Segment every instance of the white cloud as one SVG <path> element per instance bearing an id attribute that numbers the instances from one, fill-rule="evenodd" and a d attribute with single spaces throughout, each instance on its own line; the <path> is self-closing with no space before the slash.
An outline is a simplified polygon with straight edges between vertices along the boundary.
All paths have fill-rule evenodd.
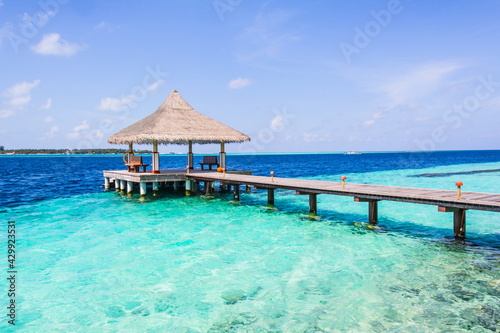
<path id="1" fill-rule="evenodd" d="M 50 98 L 48 98 L 45 103 L 45 105 L 44 103 L 41 107 L 41 109 L 50 109 L 52 105 L 52 99 Z"/>
<path id="2" fill-rule="evenodd" d="M 371 119 L 366 121 L 362 124 L 366 127 L 369 127 L 373 125 L 374 125 L 375 121 L 374 119 Z"/>
<path id="3" fill-rule="evenodd" d="M 118 25 L 113 25 L 110 23 L 105 21 L 101 21 L 100 23 L 94 26 L 94 29 L 107 33 L 111 33 L 117 30 L 122 26 Z"/>
<path id="4" fill-rule="evenodd" d="M 73 128 L 73 132 L 68 133 L 67 136 L 68 139 L 77 139 L 85 137 L 89 137 L 88 131 L 89 133 L 90 126 L 87 120 L 85 120 L 80 124 L 78 125 Z M 83 135 L 84 133 L 85 131 L 85 135 Z"/>
<path id="5" fill-rule="evenodd" d="M 78 139 L 80 135 L 80 133 L 76 132 L 70 132 L 72 133 L 68 133 L 67 136 L 68 139 Z"/>
<path id="6" fill-rule="evenodd" d="M 48 139 L 49 138 L 53 138 L 59 131 L 59 127 L 57 126 L 52 126 L 48 132 L 46 132 L 42 138 L 42 140 Z"/>
<path id="7" fill-rule="evenodd" d="M 126 105 L 127 103 L 132 102 L 132 100 L 128 98 L 125 97 L 119 98 L 108 97 L 106 98 L 101 99 L 101 104 L 97 107 L 102 110 L 111 110 L 113 111 L 118 110 L 122 107 Z"/>
<path id="8" fill-rule="evenodd" d="M 0 110 L 0 118 L 6 118 L 15 115 L 16 111 L 22 110 L 24 105 L 30 102 L 31 98 L 31 90 L 39 84 L 41 80 L 35 80 L 32 82 L 27 82 L 27 81 L 16 84 L 2 92 L 1 95 L 4 99 L 3 103 L 12 106 L 8 109 Z"/>
<path id="9" fill-rule="evenodd" d="M 412 103 L 416 100 L 418 100 L 435 91 L 443 85 L 443 79 L 447 76 L 464 67 L 464 65 L 454 61 L 449 61 L 445 62 L 438 62 L 424 65 L 415 68 L 408 73 L 393 79 L 389 83 L 380 85 L 378 81 L 378 86 L 391 98 L 393 105 Z"/>
<path id="10" fill-rule="evenodd" d="M 49 123 L 54 121 L 55 119 L 51 116 L 49 116 L 45 118 L 44 121 L 45 123 Z"/>
<path id="11" fill-rule="evenodd" d="M 316 133 L 312 133 L 304 132 L 302 136 L 303 141 L 307 143 L 316 142 L 329 142 L 333 141 L 332 134 L 327 132 L 322 134 Z"/>
<path id="12" fill-rule="evenodd" d="M 120 109 L 128 104 L 133 103 L 139 100 L 143 99 L 146 94 L 146 92 L 150 92 L 155 90 L 159 88 L 164 82 L 164 80 L 158 80 L 147 86 L 138 87 L 138 89 L 134 88 L 133 91 L 138 93 L 138 95 L 132 94 L 127 95 L 120 98 L 110 97 L 102 98 L 100 103 L 97 109 L 104 110 L 108 110 L 115 111 Z"/>
<path id="13" fill-rule="evenodd" d="M 15 98 L 27 95 L 29 95 L 32 89 L 37 86 L 40 82 L 40 80 L 35 80 L 32 82 L 23 82 L 16 84 L 4 92 L 3 95 L 8 98 Z"/>
<path id="14" fill-rule="evenodd" d="M 74 127 L 74 131 L 77 132 L 79 132 L 90 128 L 90 126 L 86 120 L 85 120 L 81 123 L 83 124 L 77 125 L 79 126 Z"/>
<path id="15" fill-rule="evenodd" d="M 160 87 L 161 85 L 164 81 L 165 80 L 159 80 L 155 82 L 148 86 L 147 89 L 149 91 L 153 91 Z"/>
<path id="16" fill-rule="evenodd" d="M 0 118 L 7 118 L 13 116 L 15 114 L 14 111 L 5 109 L 1 110 L 0 111 Z"/>
<path id="17" fill-rule="evenodd" d="M 21 96 L 12 98 L 5 103 L 11 105 L 16 106 L 20 106 L 26 104 L 31 100 L 31 96 L 29 95 L 25 95 L 27 96 Z"/>
<path id="18" fill-rule="evenodd" d="M 43 36 L 42 40 L 37 44 L 31 47 L 34 52 L 38 54 L 48 55 L 65 56 L 70 56 L 75 54 L 79 51 L 85 48 L 86 46 L 75 43 L 70 43 L 62 39 L 58 33 L 52 33 Z"/>
<path id="19" fill-rule="evenodd" d="M 283 119 L 280 115 L 277 115 L 272 119 L 270 127 L 272 131 L 278 131 L 284 128 L 285 125 Z"/>
<path id="20" fill-rule="evenodd" d="M 239 38 L 242 42 L 242 50 L 238 55 L 239 61 L 247 62 L 255 60 L 259 58 L 266 58 L 275 59 L 282 55 L 282 50 L 287 46 L 295 42 L 300 39 L 298 35 L 292 33 L 289 31 L 295 27 L 287 25 L 295 15 L 290 10 L 281 10 L 269 11 L 264 4 L 262 10 L 255 18 L 254 24 L 245 29 L 245 31 Z"/>
<path id="21" fill-rule="evenodd" d="M 229 82 L 228 87 L 231 89 L 240 89 L 248 86 L 252 84 L 253 82 L 252 80 L 245 78 L 236 78 L 238 79 L 234 79 Z"/>

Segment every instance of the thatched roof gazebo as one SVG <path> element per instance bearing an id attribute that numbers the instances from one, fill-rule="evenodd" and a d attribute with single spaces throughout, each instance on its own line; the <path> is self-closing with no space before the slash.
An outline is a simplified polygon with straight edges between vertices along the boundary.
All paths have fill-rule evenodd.
<path id="1" fill-rule="evenodd" d="M 225 168 L 225 155 L 224 144 L 226 143 L 250 141 L 250 137 L 232 128 L 202 114 L 193 109 L 180 95 L 175 89 L 169 95 L 156 111 L 150 115 L 125 128 L 108 138 L 108 142 L 114 144 L 129 144 L 129 155 L 133 152 L 132 147 L 133 143 L 142 144 L 153 143 L 153 158 L 152 173 L 159 173 L 159 162 L 158 143 L 169 144 L 188 144 L 189 148 L 188 155 L 188 167 L 193 169 L 193 161 L 192 144 L 197 143 L 202 144 L 217 143 L 221 143 L 220 158 L 220 163 L 221 167 Z"/>

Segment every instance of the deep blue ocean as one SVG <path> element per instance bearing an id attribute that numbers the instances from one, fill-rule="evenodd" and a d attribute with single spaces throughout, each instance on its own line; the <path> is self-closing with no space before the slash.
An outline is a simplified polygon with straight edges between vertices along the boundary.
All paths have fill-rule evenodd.
<path id="1" fill-rule="evenodd" d="M 274 154 L 252 155 L 228 155 L 228 168 L 236 170 L 252 170 L 255 175 L 268 175 L 270 171 L 275 171 L 277 177 L 290 177 L 295 178 L 339 175 L 397 170 L 420 169 L 441 166 L 476 163 L 500 162 L 500 151 L 447 151 L 445 152 L 386 153 L 369 153 L 358 155 L 330 154 Z M 0 207 L 9 207 L 58 197 L 100 192 L 103 181 L 102 170 L 119 170 L 124 168 L 121 155 L 75 155 L 71 156 L 51 155 L 25 156 L 0 156 Z M 160 161 L 161 169 L 178 168 L 186 168 L 186 155 L 162 155 Z M 151 163 L 151 155 L 143 155 L 144 163 Z M 202 161 L 202 156 L 195 156 L 195 165 Z"/>
<path id="2" fill-rule="evenodd" d="M 439 213 L 434 206 L 387 202 L 379 202 L 379 223 L 377 228 L 367 224 L 367 204 L 354 202 L 350 197 L 318 196 L 318 219 L 307 219 L 308 199 L 285 190 L 276 190 L 275 209 L 267 208 L 266 191 L 242 192 L 240 203 L 233 202 L 231 194 L 217 193 L 212 201 L 199 196 L 185 197 L 183 192 L 170 192 L 144 198 L 104 190 L 102 170 L 124 170 L 122 155 L 47 156 L 0 156 L 0 209 L 2 253 L 7 253 L 7 222 L 15 222 L 17 242 L 16 326 L 9 325 L 7 316 L 0 320 L 0 332 L 368 332 L 500 332 L 500 213 L 467 211 L 467 238 L 465 242 L 453 240 L 452 213 Z M 227 155 L 228 169 L 253 171 L 255 175 L 267 175 L 273 170 L 276 176 L 336 181 L 345 174 L 348 182 L 452 190 L 458 180 L 464 182 L 463 191 L 500 193 L 500 171 L 482 172 L 500 169 L 500 151 L 451 151 L 440 152 L 337 154 L 293 154 Z M 185 155 L 162 155 L 160 168 L 185 168 Z M 0 286 L 0 304 L 5 308 L 8 304 L 6 276 Z M 203 159 L 200 155 L 195 157 L 195 165 Z M 144 155 L 144 161 L 150 164 L 150 156 Z M 8 268 L 5 254 L 4 271 Z"/>

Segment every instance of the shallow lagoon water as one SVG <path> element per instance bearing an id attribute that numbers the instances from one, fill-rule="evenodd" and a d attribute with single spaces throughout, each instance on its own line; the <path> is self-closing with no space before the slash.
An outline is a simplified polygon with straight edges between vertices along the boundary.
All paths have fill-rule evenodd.
<path id="1" fill-rule="evenodd" d="M 438 213 L 434 206 L 384 202 L 380 203 L 380 229 L 370 229 L 366 223 L 367 206 L 347 198 L 323 195 L 318 196 L 319 220 L 310 220 L 303 217 L 308 208 L 306 199 L 289 191 L 276 191 L 276 210 L 266 209 L 266 191 L 243 192 L 240 205 L 232 203 L 230 194 L 218 194 L 214 200 L 183 196 L 179 193 L 164 194 L 157 198 L 126 197 L 114 192 L 102 192 L 100 179 L 87 175 L 88 179 L 80 182 L 80 192 L 74 183 L 66 195 L 47 195 L 46 199 L 20 204 L 7 200 L 0 214 L 2 221 L 16 220 L 18 241 L 19 303 L 17 332 L 366 332 L 496 332 L 500 326 L 500 213 L 468 211 L 467 243 L 455 242 L 452 238 L 452 214 Z M 436 177 L 408 177 L 417 174 L 477 170 L 498 169 L 500 159 L 478 163 L 449 164 L 444 156 L 443 163 L 421 168 L 356 171 L 352 173 L 343 172 L 351 182 L 430 188 L 453 189 L 458 178 L 464 182 L 466 190 L 499 193 L 499 173 L 491 173 Z M 303 176 L 312 179 L 337 180 L 339 173 L 316 170 Z M 104 164 L 114 164 L 116 158 L 102 157 Z M 0 328 L 5 331 L 12 330 L 3 319 Z M 47 185 L 34 190 L 40 192 L 54 187 Z M 361 158 L 366 155 L 334 158 Z"/>

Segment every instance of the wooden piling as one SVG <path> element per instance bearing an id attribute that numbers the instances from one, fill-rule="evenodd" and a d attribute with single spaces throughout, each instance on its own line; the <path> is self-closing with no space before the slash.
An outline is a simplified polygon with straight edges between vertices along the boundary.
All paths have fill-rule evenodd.
<path id="1" fill-rule="evenodd" d="M 234 199 L 235 201 L 239 201 L 240 199 L 240 186 L 236 184 L 232 186 L 234 186 Z"/>
<path id="2" fill-rule="evenodd" d="M 270 205 L 274 206 L 275 202 L 275 196 L 274 189 L 270 188 L 269 190 L 268 188 L 268 205 Z"/>
<path id="3" fill-rule="evenodd" d="M 132 195 L 133 193 L 133 187 L 134 183 L 131 181 L 127 181 L 127 195 Z"/>
<path id="4" fill-rule="evenodd" d="M 105 190 L 109 190 L 110 185 L 110 181 L 109 177 L 104 177 L 104 186 Z"/>
<path id="5" fill-rule="evenodd" d="M 147 193 L 147 183 L 145 182 L 141 182 L 140 185 L 140 193 L 141 197 L 145 197 Z"/>
<path id="6" fill-rule="evenodd" d="M 373 224 L 377 224 L 378 222 L 378 200 L 373 200 L 368 202 L 369 208 L 369 223 Z"/>
<path id="7" fill-rule="evenodd" d="M 212 183 L 211 182 L 205 181 L 205 195 L 210 195 L 211 193 L 212 185 L 211 187 Z"/>
<path id="8" fill-rule="evenodd" d="M 153 182 L 153 194 L 154 196 L 158 195 L 159 185 L 159 183 L 157 182 Z"/>
<path id="9" fill-rule="evenodd" d="M 125 192 L 126 181 L 125 180 L 121 180 L 120 183 L 120 190 L 121 192 Z"/>
<path id="10" fill-rule="evenodd" d="M 454 237 L 458 239 L 464 239 L 466 235 L 466 209 L 457 208 L 455 207 L 451 207 L 439 206 L 438 209 L 439 212 L 453 212 L 454 214 L 453 220 L 454 222 Z"/>
<path id="11" fill-rule="evenodd" d="M 377 224 L 378 222 L 378 202 L 379 200 L 370 199 L 359 197 L 354 197 L 354 201 L 357 202 L 367 202 L 368 204 L 368 217 L 369 223 L 373 224 Z"/>
<path id="12" fill-rule="evenodd" d="M 315 215 L 317 214 L 317 194 L 315 193 L 310 193 L 309 196 L 309 213 Z"/>
<path id="13" fill-rule="evenodd" d="M 461 239 L 465 238 L 466 232 L 466 210 L 464 209 L 458 209 L 454 214 L 454 234 L 455 238 Z"/>

